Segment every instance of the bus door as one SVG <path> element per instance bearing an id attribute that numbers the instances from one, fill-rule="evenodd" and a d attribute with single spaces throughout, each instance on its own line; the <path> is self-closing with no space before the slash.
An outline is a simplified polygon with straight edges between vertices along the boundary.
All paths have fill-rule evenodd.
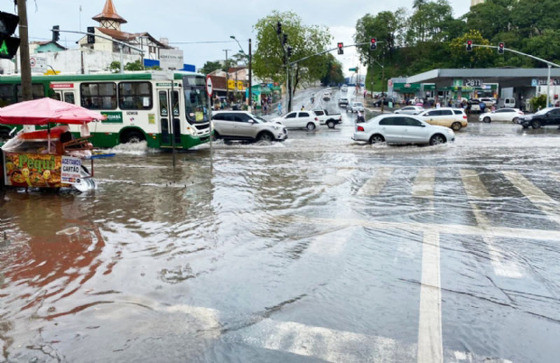
<path id="1" fill-rule="evenodd" d="M 173 145 L 172 134 L 173 132 L 175 139 L 175 147 L 182 147 L 181 138 L 181 129 L 179 99 L 179 92 L 174 90 L 171 98 L 171 90 L 167 88 L 163 89 L 158 89 L 159 124 L 159 128 L 161 136 L 161 147 L 170 147 Z M 170 97 L 173 101 L 173 116 L 171 119 L 168 111 L 169 107 L 169 103 Z"/>
<path id="2" fill-rule="evenodd" d="M 55 92 L 55 96 L 54 98 L 60 101 L 63 101 L 71 104 L 75 104 L 75 92 L 73 91 L 64 91 L 60 90 L 62 91 L 57 91 Z"/>

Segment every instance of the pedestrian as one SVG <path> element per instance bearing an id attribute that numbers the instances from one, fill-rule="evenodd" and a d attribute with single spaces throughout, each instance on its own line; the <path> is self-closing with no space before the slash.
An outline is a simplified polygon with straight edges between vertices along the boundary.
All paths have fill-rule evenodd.
<path id="1" fill-rule="evenodd" d="M 302 105 L 301 108 L 302 112 L 304 109 L 304 105 Z"/>
<path id="2" fill-rule="evenodd" d="M 486 106 L 484 102 L 480 102 L 480 112 L 482 113 L 486 112 L 485 111 Z"/>
<path id="3" fill-rule="evenodd" d="M 263 110 L 265 115 L 269 114 L 268 113 L 268 103 L 265 102 L 263 106 Z"/>
<path id="4" fill-rule="evenodd" d="M 358 123 L 362 123 L 365 122 L 364 116 L 363 115 L 361 111 L 358 111 L 357 118 L 356 122 Z"/>
<path id="5" fill-rule="evenodd" d="M 282 104 L 280 101 L 278 104 L 277 111 L 278 115 L 282 115 Z"/>

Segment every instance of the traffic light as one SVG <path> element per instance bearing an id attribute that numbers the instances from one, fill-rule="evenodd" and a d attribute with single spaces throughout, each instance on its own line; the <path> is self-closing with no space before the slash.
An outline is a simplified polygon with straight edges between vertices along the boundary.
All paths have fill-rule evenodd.
<path id="1" fill-rule="evenodd" d="M 277 34 L 282 34 L 282 25 L 278 20 L 276 30 Z"/>
<path id="2" fill-rule="evenodd" d="M 0 58 L 7 59 L 12 59 L 15 55 L 19 47 L 20 39 L 16 37 L 11 36 L 15 30 L 18 24 L 19 20 L 19 16 L 10 13 L 0 12 Z"/>
<path id="3" fill-rule="evenodd" d="M 95 42 L 95 36 L 93 35 L 95 32 L 95 28 L 93 27 L 87 27 L 87 34 L 88 32 L 87 39 L 87 44 L 94 44 Z"/>
<path id="4" fill-rule="evenodd" d="M 344 54 L 343 45 L 343 44 L 344 43 L 340 42 L 337 44 L 338 48 L 338 53 L 339 55 Z"/>
<path id="5" fill-rule="evenodd" d="M 468 51 L 472 51 L 472 44 L 473 44 L 472 40 L 467 40 L 466 49 Z"/>
<path id="6" fill-rule="evenodd" d="M 371 38 L 370 45 L 370 50 L 375 50 L 377 49 L 377 45 L 376 38 Z"/>
<path id="7" fill-rule="evenodd" d="M 59 40 L 60 36 L 59 29 L 60 29 L 59 25 L 54 25 L 52 29 L 52 42 L 57 42 Z"/>
<path id="8" fill-rule="evenodd" d="M 283 45 L 287 44 L 288 40 L 288 35 L 284 33 L 283 36 L 282 41 L 282 45 Z"/>
<path id="9" fill-rule="evenodd" d="M 287 56 L 290 57 L 292 56 L 293 52 L 293 50 L 291 46 L 287 46 Z"/>
<path id="10" fill-rule="evenodd" d="M 504 42 L 500 42 L 498 46 L 498 53 L 500 54 L 504 54 Z"/>

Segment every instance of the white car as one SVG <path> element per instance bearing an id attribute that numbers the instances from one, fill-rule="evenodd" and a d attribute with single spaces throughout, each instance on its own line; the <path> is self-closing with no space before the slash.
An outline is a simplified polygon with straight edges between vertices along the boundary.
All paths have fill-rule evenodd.
<path id="1" fill-rule="evenodd" d="M 409 114 L 414 115 L 419 114 L 425 110 L 423 107 L 417 106 L 407 106 L 400 109 L 394 111 L 395 114 Z"/>
<path id="2" fill-rule="evenodd" d="M 291 129 L 300 128 L 304 128 L 310 131 L 314 130 L 320 125 L 318 117 L 314 115 L 311 111 L 301 110 L 303 111 L 296 111 L 290 112 L 283 116 L 272 119 L 272 122 L 281 123 L 287 128 Z"/>
<path id="3" fill-rule="evenodd" d="M 467 127 L 468 123 L 467 116 L 462 109 L 446 107 L 447 108 L 442 108 L 430 109 L 423 112 L 418 115 L 417 116 L 424 121 L 432 125 L 444 126 L 452 128 L 454 131 L 458 131 L 462 128 Z"/>
<path id="4" fill-rule="evenodd" d="M 522 116 L 524 116 L 524 112 L 516 108 L 503 108 L 488 113 L 484 113 L 479 116 L 479 121 L 487 123 L 499 121 L 504 122 L 510 122 L 517 123 L 518 119 Z"/>
<path id="5" fill-rule="evenodd" d="M 262 118 L 245 111 L 213 111 L 212 115 L 214 135 L 215 139 L 234 140 L 263 141 L 282 141 L 288 138 L 288 134 L 285 127 L 276 123 L 269 122 Z"/>
<path id="6" fill-rule="evenodd" d="M 349 111 L 354 113 L 355 112 L 364 112 L 364 107 L 362 103 L 360 102 L 351 102 L 349 107 L 347 107 L 347 112 Z"/>
<path id="7" fill-rule="evenodd" d="M 375 117 L 363 123 L 356 124 L 355 132 L 352 137 L 352 140 L 368 142 L 372 144 L 385 142 L 389 144 L 427 144 L 434 145 L 441 144 L 455 140 L 455 133 L 451 129 L 444 127 L 431 125 L 412 115 L 384 114 Z"/>

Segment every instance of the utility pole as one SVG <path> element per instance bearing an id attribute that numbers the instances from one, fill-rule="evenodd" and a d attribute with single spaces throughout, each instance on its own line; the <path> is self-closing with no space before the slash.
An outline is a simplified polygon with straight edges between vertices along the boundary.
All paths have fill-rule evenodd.
<path id="1" fill-rule="evenodd" d="M 249 63 L 249 92 L 248 97 L 249 95 L 248 104 L 249 109 L 252 113 L 252 42 L 249 38 L 248 43 Z"/>
<path id="2" fill-rule="evenodd" d="M 20 64 L 22 88 L 22 97 L 23 101 L 32 100 L 31 77 L 31 70 L 29 50 L 28 25 L 26 7 L 26 0 L 21 0 L 17 2 L 18 10 L 19 22 L 20 52 Z"/>
<path id="3" fill-rule="evenodd" d="M 225 53 L 225 59 L 226 77 L 226 101 L 229 105 L 229 76 L 228 57 L 228 53 L 229 49 L 225 49 L 223 50 Z"/>

